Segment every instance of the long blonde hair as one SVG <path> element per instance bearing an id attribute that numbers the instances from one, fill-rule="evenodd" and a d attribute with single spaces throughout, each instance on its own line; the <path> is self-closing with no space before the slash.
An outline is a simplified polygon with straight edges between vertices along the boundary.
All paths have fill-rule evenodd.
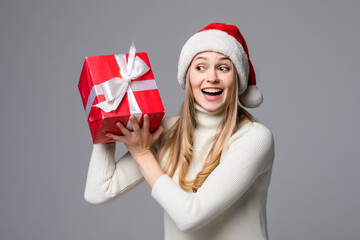
<path id="1" fill-rule="evenodd" d="M 209 175 L 219 164 L 222 151 L 232 135 L 236 132 L 245 121 L 255 121 L 251 114 L 238 105 L 238 74 L 233 64 L 234 73 L 232 86 L 228 97 L 228 101 L 226 102 L 222 120 L 218 128 L 217 132 L 213 138 L 213 142 L 208 154 L 205 162 L 202 168 L 194 180 L 186 180 L 193 155 L 194 132 L 197 125 L 195 114 L 195 101 L 191 87 L 188 70 L 186 75 L 185 90 L 185 99 L 180 112 L 179 117 L 172 127 L 164 133 L 162 138 L 167 139 L 159 155 L 160 160 L 167 154 L 164 172 L 172 178 L 179 167 L 179 184 L 181 188 L 187 191 L 197 192 Z"/>

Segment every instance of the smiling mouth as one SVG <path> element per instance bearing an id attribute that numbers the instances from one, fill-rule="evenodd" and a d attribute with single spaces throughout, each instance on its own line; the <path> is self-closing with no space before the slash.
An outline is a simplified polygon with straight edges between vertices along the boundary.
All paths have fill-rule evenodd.
<path id="1" fill-rule="evenodd" d="M 217 96 L 222 94 L 223 90 L 222 89 L 214 88 L 207 88 L 209 89 L 204 89 L 200 90 L 203 91 L 201 92 L 207 95 L 213 96 Z"/>

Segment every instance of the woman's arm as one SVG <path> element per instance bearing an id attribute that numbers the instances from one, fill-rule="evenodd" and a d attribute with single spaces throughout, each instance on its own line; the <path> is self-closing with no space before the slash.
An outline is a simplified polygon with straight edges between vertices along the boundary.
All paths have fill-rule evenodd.
<path id="1" fill-rule="evenodd" d="M 232 143 L 219 164 L 208 177 L 196 193 L 188 192 L 180 188 L 169 176 L 165 175 L 161 176 L 155 183 L 152 189 L 152 195 L 168 214 L 176 224 L 181 231 L 192 231 L 200 228 L 209 222 L 224 211 L 242 197 L 259 176 L 270 171 L 272 166 L 274 155 L 274 145 L 271 132 L 265 127 L 259 124 L 253 124 L 254 125 L 239 135 L 237 139 Z"/>
<path id="2" fill-rule="evenodd" d="M 135 119 L 131 117 L 134 127 L 133 133 L 127 130 L 120 123 L 119 126 L 125 136 L 108 135 L 115 139 L 124 143 L 138 165 L 147 181 L 152 188 L 152 195 L 169 215 L 181 231 L 192 231 L 200 228 L 224 211 L 242 196 L 261 174 L 271 170 L 274 157 L 274 147 L 273 138 L 271 132 L 263 125 L 254 123 L 253 125 L 235 134 L 236 139 L 231 143 L 220 163 L 212 172 L 198 190 L 197 193 L 193 193 L 185 191 L 179 186 L 167 175 L 162 172 L 158 163 L 148 149 L 151 143 L 146 124 L 146 117 L 144 117 L 144 127 L 140 129 Z"/>
<path id="3" fill-rule="evenodd" d="M 89 166 L 84 196 L 85 200 L 90 203 L 96 205 L 108 202 L 120 196 L 142 182 L 144 178 L 138 166 L 129 153 L 126 153 L 119 161 L 115 163 L 115 150 L 116 146 L 115 143 L 108 143 L 106 144 L 94 144 Z"/>
<path id="4" fill-rule="evenodd" d="M 129 119 L 133 126 L 133 131 L 130 131 L 124 126 L 119 122 L 117 125 L 120 129 L 124 136 L 120 136 L 108 133 L 107 136 L 112 138 L 117 141 L 123 142 L 131 154 L 131 155 L 139 167 L 142 174 L 150 186 L 151 188 L 157 179 L 162 175 L 164 175 L 164 173 L 160 166 L 158 162 L 151 151 L 151 146 L 158 140 L 164 129 L 162 125 L 153 133 L 149 133 L 149 116 L 145 113 L 143 126 L 144 127 L 140 128 L 136 119 L 133 115 Z"/>

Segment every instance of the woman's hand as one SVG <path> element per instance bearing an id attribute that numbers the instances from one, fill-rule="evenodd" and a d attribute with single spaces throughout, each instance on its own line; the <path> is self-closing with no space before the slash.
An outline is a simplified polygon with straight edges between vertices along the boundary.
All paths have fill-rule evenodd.
<path id="1" fill-rule="evenodd" d="M 134 158 L 136 158 L 145 155 L 150 152 L 150 149 L 152 145 L 160 136 L 164 129 L 162 125 L 152 134 L 149 130 L 149 117 L 146 113 L 144 116 L 144 122 L 142 128 L 140 128 L 136 119 L 134 116 L 130 116 L 129 121 L 131 121 L 134 130 L 132 131 L 128 130 L 128 129 L 118 121 L 117 125 L 121 131 L 125 135 L 123 136 L 116 135 L 109 133 L 105 135 L 117 141 L 119 141 L 125 144 L 128 150 Z"/>
<path id="2" fill-rule="evenodd" d="M 123 142 L 126 146 L 128 150 L 139 167 L 141 172 L 146 180 L 152 188 L 157 179 L 164 173 L 159 164 L 150 150 L 152 145 L 160 136 L 164 129 L 165 128 L 161 125 L 154 133 L 150 133 L 149 128 L 149 117 L 146 113 L 144 116 L 144 123 L 142 128 L 140 128 L 137 121 L 133 115 L 129 119 L 133 126 L 133 131 L 128 130 L 126 127 L 119 122 L 117 125 L 125 136 L 120 136 L 109 133 L 105 135 L 117 141 Z"/>

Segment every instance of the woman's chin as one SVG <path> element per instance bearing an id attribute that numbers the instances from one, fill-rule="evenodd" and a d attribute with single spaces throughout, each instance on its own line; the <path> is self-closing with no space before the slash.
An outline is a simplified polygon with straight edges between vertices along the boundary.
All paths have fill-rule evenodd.
<path id="1" fill-rule="evenodd" d="M 200 105 L 200 106 L 207 111 L 212 112 L 214 112 L 220 110 L 222 107 L 223 109 L 224 104 L 223 102 L 217 101 L 204 101 L 198 104 Z"/>

